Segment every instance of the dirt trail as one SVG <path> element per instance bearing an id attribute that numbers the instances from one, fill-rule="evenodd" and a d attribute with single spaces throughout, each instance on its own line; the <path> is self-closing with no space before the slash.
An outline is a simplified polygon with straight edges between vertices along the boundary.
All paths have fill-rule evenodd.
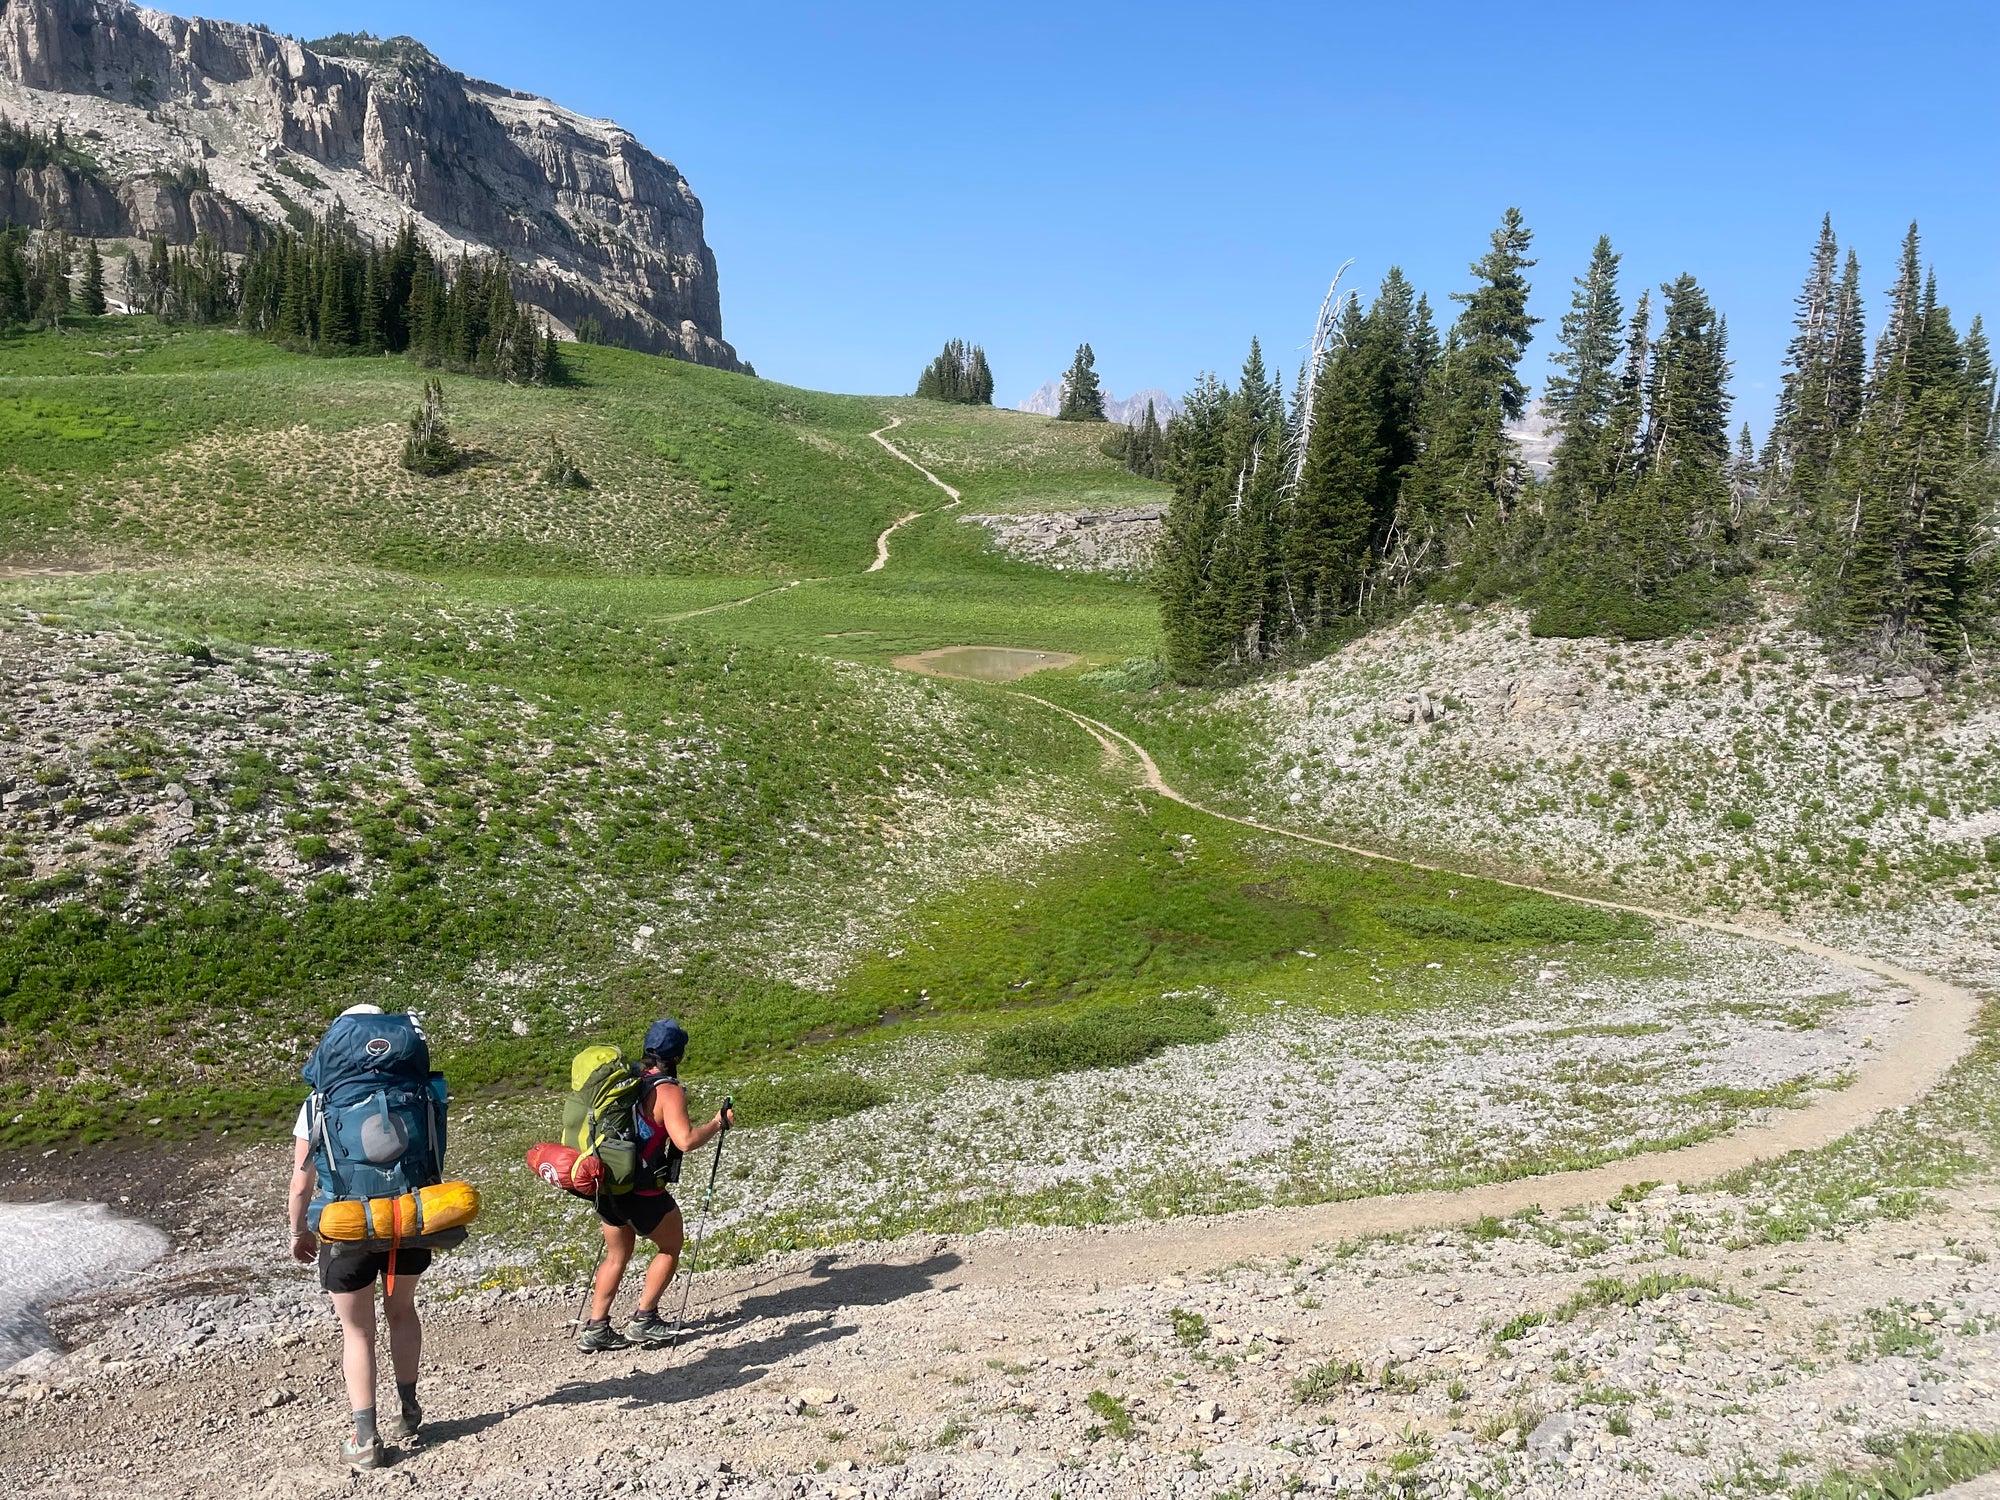
<path id="1" fill-rule="evenodd" d="M 948 504 L 934 508 L 939 511 L 951 509 L 961 502 L 962 497 L 959 491 L 942 480 L 886 438 L 884 434 L 901 425 L 900 415 L 892 415 L 891 421 L 884 427 L 871 432 L 869 436 L 891 454 L 917 470 L 929 482 L 950 496 Z M 934 511 L 917 510 L 902 516 L 881 532 L 876 541 L 876 557 L 865 571 L 874 572 L 882 570 L 889 560 L 889 537 L 904 525 Z"/>
<path id="2" fill-rule="evenodd" d="M 794 579 L 784 584 L 773 587 L 748 596 L 726 600 L 709 606 L 659 617 L 663 623 L 675 623 L 743 606 L 808 583 L 822 581 L 818 579 Z"/>
<path id="3" fill-rule="evenodd" d="M 1886 962 L 1832 948 L 1798 935 L 1563 892 L 1525 881 L 1477 877 L 1600 908 L 1775 944 L 1880 975 L 1911 991 L 1918 1003 L 1883 1051 L 1847 1088 L 1823 1094 L 1807 1105 L 1694 1146 L 1627 1157 L 1599 1167 L 1443 1191 L 1365 1197 L 1335 1203 L 1129 1225 L 1079 1235 L 1057 1256 L 1024 1256 L 1013 1245 L 964 1242 L 952 1284 L 1000 1285 L 1030 1282 L 1119 1285 L 1148 1280 L 1171 1271 L 1214 1269 L 1249 1257 L 1301 1253 L 1321 1244 L 1364 1236 L 1443 1227 L 1535 1207 L 1556 1210 L 1608 1200 L 1626 1185 L 1643 1181 L 1700 1182 L 1769 1158 L 1826 1144 L 1888 1110 L 1920 1099 L 1969 1048 L 1981 1001 L 1969 989 Z M 1147 749 L 1124 732 L 1043 697 L 1009 688 L 1025 699 L 1065 716 L 1098 741 L 1109 760 L 1134 766 L 1145 788 L 1202 814 L 1269 834 L 1375 861 L 1470 878 L 1467 872 L 1218 811 L 1172 787 Z M 948 510 L 961 495 L 883 436 L 902 421 L 896 417 L 869 436 L 949 495 Z M 879 535 L 871 573 L 887 565 L 890 535 L 927 511 L 905 515 Z M 676 618 L 734 607 L 778 591 L 770 590 Z M 894 664 L 907 669 L 931 670 L 907 656 Z"/>
<path id="4" fill-rule="evenodd" d="M 1919 1003 L 1881 1054 L 1848 1087 L 1719 1138 L 1683 1148 L 1627 1157 L 1604 1166 L 1454 1190 L 1362 1198 L 1329 1204 L 1126 1226 L 1083 1237 L 1059 1258 L 1018 1257 L 1012 1247 L 966 1245 L 962 1278 L 977 1283 L 1042 1281 L 1128 1283 L 1173 1271 L 1217 1268 L 1248 1257 L 1302 1253 L 1318 1245 L 1359 1236 L 1433 1228 L 1535 1207 L 1554 1210 L 1608 1200 L 1625 1185 L 1644 1181 L 1695 1182 L 1716 1177 L 1777 1155 L 1824 1145 L 1889 1109 L 1916 1102 L 1970 1047 L 1981 1000 L 1965 988 L 1867 956 L 1849 953 L 1787 933 L 1544 889 L 1527 881 L 1494 880 L 1498 884 L 1550 894 L 1589 905 L 1772 943 L 1881 975 L 1913 992 Z M 1118 761 L 1134 763 L 1147 789 L 1204 814 L 1266 833 L 1372 860 L 1447 874 L 1461 871 L 1216 811 L 1172 787 L 1144 747 L 1118 729 L 1034 694 L 1010 691 L 1072 719 Z"/>

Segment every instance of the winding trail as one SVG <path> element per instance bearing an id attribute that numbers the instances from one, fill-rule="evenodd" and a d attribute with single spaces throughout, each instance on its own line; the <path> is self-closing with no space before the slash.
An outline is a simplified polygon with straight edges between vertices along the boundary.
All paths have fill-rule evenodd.
<path id="1" fill-rule="evenodd" d="M 868 435 L 892 455 L 914 468 L 930 483 L 950 496 L 949 502 L 930 511 L 923 510 L 913 511 L 899 518 L 881 532 L 876 541 L 876 557 L 866 570 L 871 573 L 881 571 L 889 561 L 889 540 L 892 534 L 908 523 L 929 514 L 953 508 L 962 501 L 960 491 L 946 483 L 886 438 L 884 434 L 901 425 L 901 416 L 892 414 L 890 423 Z"/>
<path id="2" fill-rule="evenodd" d="M 1801 1109 L 1775 1111 L 1769 1119 L 1690 1146 L 1626 1156 L 1600 1166 L 1455 1189 L 1357 1198 L 1325 1204 L 1122 1225 L 1065 1242 L 1061 1259 L 1018 1257 L 1014 1249 L 964 1242 L 964 1279 L 987 1283 L 1033 1280 L 1118 1282 L 1144 1279 L 1173 1270 L 1213 1269 L 1249 1257 L 1300 1254 L 1342 1239 L 1443 1227 L 1488 1215 L 1507 1216 L 1534 1207 L 1549 1211 L 1607 1201 L 1629 1183 L 1704 1181 L 1786 1153 L 1823 1146 L 1889 1110 L 1915 1103 L 1971 1048 L 1981 1001 L 1970 989 L 1884 961 L 1843 951 L 1797 935 L 1548 889 L 1533 883 L 1468 873 L 1215 810 L 1171 786 L 1142 744 L 1110 725 L 1028 692 L 1008 690 L 1070 719 L 1098 742 L 1110 760 L 1135 767 L 1146 789 L 1207 816 L 1273 835 L 1371 860 L 1532 891 L 1591 906 L 1765 942 L 1877 974 L 1911 991 L 1918 1001 L 1881 1054 L 1844 1089 L 1822 1093 Z"/>
<path id="3" fill-rule="evenodd" d="M 1144 788 L 1205 816 L 1350 856 L 1526 890 L 1603 909 L 1773 944 L 1878 975 L 1911 991 L 1917 1001 L 1884 1050 L 1843 1089 L 1823 1092 L 1802 1108 L 1775 1110 L 1766 1120 L 1687 1147 L 1642 1153 L 1594 1167 L 1445 1190 L 1361 1197 L 1325 1204 L 1131 1223 L 1063 1238 L 1060 1256 L 1024 1255 L 1015 1245 L 963 1238 L 955 1246 L 963 1263 L 944 1280 L 997 1285 L 1029 1282 L 1122 1284 L 1180 1270 L 1211 1269 L 1249 1257 L 1307 1253 L 1320 1245 L 1361 1236 L 1439 1228 L 1488 1215 L 1507 1216 L 1535 1206 L 1548 1212 L 1606 1201 L 1627 1185 L 1644 1181 L 1693 1182 L 1711 1179 L 1786 1153 L 1823 1146 L 1889 1110 L 1917 1102 L 1970 1048 L 1982 1000 L 1972 990 L 1938 978 L 1783 932 L 1549 889 L 1537 883 L 1478 875 L 1209 808 L 1169 783 L 1146 748 L 1121 730 L 1046 698 L 1008 687 L 1016 695 L 1066 717 L 1097 741 L 1110 762 L 1131 768 Z M 869 436 L 952 498 L 936 512 L 958 505 L 961 494 L 884 437 L 902 422 L 894 416 Z M 887 566 L 891 535 L 930 511 L 912 511 L 879 534 L 871 574 Z M 680 620 L 746 604 L 782 590 L 774 589 L 673 617 Z"/>
<path id="4" fill-rule="evenodd" d="M 663 623 L 674 623 L 737 608 L 808 583 L 822 581 L 822 579 L 796 579 L 751 595 L 727 600 L 708 606 L 669 615 L 658 617 Z"/>

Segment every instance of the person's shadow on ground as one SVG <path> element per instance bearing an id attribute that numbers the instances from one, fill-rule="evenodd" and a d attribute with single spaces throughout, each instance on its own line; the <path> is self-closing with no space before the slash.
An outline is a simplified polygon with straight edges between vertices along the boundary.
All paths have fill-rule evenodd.
<path id="1" fill-rule="evenodd" d="M 616 1400 L 633 1407 L 704 1397 L 752 1384 L 771 1367 L 804 1352 L 859 1332 L 857 1324 L 840 1322 L 835 1315 L 844 1308 L 881 1306 L 932 1289 L 938 1278 L 963 1264 L 958 1255 L 945 1252 L 910 1265 L 878 1264 L 836 1265 L 836 1255 L 817 1259 L 803 1284 L 786 1286 L 765 1295 L 750 1295 L 690 1328 L 680 1349 L 666 1356 L 674 1362 L 661 1369 L 636 1369 L 607 1379 L 568 1383 L 529 1405 L 573 1405 Z M 766 1322 L 778 1325 L 765 1337 L 727 1342 L 728 1334 L 752 1324 Z M 687 1357 L 691 1347 L 700 1350 L 695 1358 Z"/>

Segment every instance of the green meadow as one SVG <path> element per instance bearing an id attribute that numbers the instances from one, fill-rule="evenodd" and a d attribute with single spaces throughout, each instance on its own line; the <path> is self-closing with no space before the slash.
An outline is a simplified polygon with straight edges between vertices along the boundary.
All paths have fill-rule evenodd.
<path id="1" fill-rule="evenodd" d="M 112 320 L 0 343 L 0 638 L 10 678 L 0 745 L 9 782 L 34 794 L 5 824 L 0 915 L 0 1143 L 192 1135 L 280 1120 L 297 1097 L 296 1068 L 327 1015 L 359 998 L 418 1009 L 465 1098 L 553 1092 L 573 1050 L 673 1011 L 695 1030 L 690 1067 L 714 1089 L 745 1078 L 745 1125 L 837 1117 L 882 1101 L 848 1061 L 926 1035 L 952 1042 L 945 1067 L 1029 1079 L 1213 1043 L 1271 1004 L 1390 1010 L 1501 981 L 1521 951 L 1569 947 L 1629 966 L 1648 933 L 1551 902 L 1296 848 L 1138 793 L 1074 723 L 1009 689 L 919 677 L 890 666 L 902 654 L 963 642 L 1073 651 L 1079 666 L 1033 679 L 1031 691 L 1132 723 L 1156 688 L 1156 610 L 1143 585 L 1038 569 L 998 554 L 964 512 L 1159 503 L 1165 494 L 1099 452 L 1100 432 L 1015 413 L 808 392 L 608 348 L 570 348 L 574 383 L 549 391 L 447 377 L 447 420 L 469 458 L 456 474 L 420 480 L 394 463 L 424 373 L 399 359 L 308 359 L 229 332 Z M 897 416 L 893 440 L 965 494 L 960 507 L 868 436 Z M 551 438 L 579 460 L 590 487 L 554 490 L 538 477 Z M 1226 724 L 1205 745 L 1163 747 L 1225 773 L 1232 749 Z M 881 528 L 914 510 L 883 571 L 865 572 Z"/>

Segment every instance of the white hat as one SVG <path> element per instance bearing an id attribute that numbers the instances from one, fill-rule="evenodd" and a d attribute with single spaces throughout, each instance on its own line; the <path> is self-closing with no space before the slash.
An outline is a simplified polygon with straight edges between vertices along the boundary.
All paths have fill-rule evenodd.
<path id="1" fill-rule="evenodd" d="M 379 1005 L 365 1003 L 350 1006 L 341 1012 L 341 1016 L 360 1015 L 381 1015 L 385 1013 Z"/>

